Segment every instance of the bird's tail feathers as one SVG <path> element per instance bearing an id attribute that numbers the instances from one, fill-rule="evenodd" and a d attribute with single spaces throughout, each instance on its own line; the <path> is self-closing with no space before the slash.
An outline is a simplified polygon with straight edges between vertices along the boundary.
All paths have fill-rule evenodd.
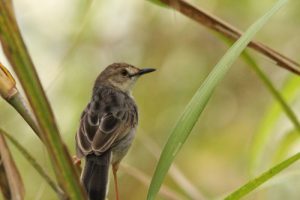
<path id="1" fill-rule="evenodd" d="M 108 151 L 103 154 L 99 156 L 97 156 L 93 154 L 86 156 L 86 161 L 84 169 L 81 176 L 81 181 L 88 195 L 89 199 L 90 200 L 105 200 L 107 192 L 108 179 L 109 169 L 110 163 L 111 153 L 112 152 Z"/>

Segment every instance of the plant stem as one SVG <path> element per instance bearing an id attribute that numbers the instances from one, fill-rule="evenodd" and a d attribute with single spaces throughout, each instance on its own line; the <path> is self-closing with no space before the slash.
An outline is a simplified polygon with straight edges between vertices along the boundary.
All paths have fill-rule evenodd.
<path id="1" fill-rule="evenodd" d="M 193 6 L 187 2 L 183 0 L 158 0 L 162 3 L 176 10 L 184 15 L 201 24 L 221 34 L 230 39 L 237 40 L 242 34 L 242 32 L 233 26 L 227 23 L 215 16 L 199 8 Z M 255 41 L 251 41 L 248 46 L 264 55 L 272 60 L 274 60 L 278 66 L 290 71 L 296 74 L 300 75 L 300 71 L 299 70 L 300 64 L 274 50 L 266 45 Z"/>
<path id="2" fill-rule="evenodd" d="M 3 135 L 0 135 L 0 153 L 3 163 L 4 168 L 8 183 L 11 197 L 11 199 L 19 200 L 23 200 L 25 191 L 24 190 L 24 186 L 19 172 L 13 159 L 11 154 L 4 137 Z"/>
<path id="3" fill-rule="evenodd" d="M 289 166 L 295 162 L 300 159 L 300 153 L 298 153 L 293 156 L 280 163 L 262 174 L 256 178 L 250 181 L 244 185 L 239 188 L 235 191 L 226 197 L 225 200 L 232 200 L 239 199 L 252 191 L 270 179 Z"/>
<path id="4" fill-rule="evenodd" d="M 7 178 L 4 167 L 3 161 L 0 155 L 0 189 L 5 200 L 6 199 L 12 199 L 10 190 Z"/>
<path id="5" fill-rule="evenodd" d="M 51 108 L 45 93 L 43 89 L 32 61 L 21 35 L 10 3 L 5 0 L 0 0 L 0 37 L 2 46 L 7 57 L 18 77 L 24 90 L 34 114 L 39 128 L 39 134 L 44 142 L 51 160 L 53 168 L 60 186 L 65 193 L 67 198 L 80 200 L 85 199 L 85 193 L 79 182 L 79 175 L 72 162 L 71 157 L 65 145 L 62 140 Z"/>
<path id="6" fill-rule="evenodd" d="M 40 131 L 38 127 L 37 128 L 37 123 L 34 117 L 26 104 L 24 99 L 23 98 L 18 91 L 16 94 L 11 97 L 12 98 L 7 99 L 7 102 L 11 104 L 23 118 L 27 123 L 40 138 L 42 139 L 40 135 L 39 136 Z"/>
<path id="7" fill-rule="evenodd" d="M 22 145 L 15 139 L 9 134 L 0 128 L 0 135 L 4 135 L 7 139 L 9 139 L 11 143 L 15 146 L 26 159 L 37 171 L 45 180 L 50 186 L 59 196 L 63 197 L 63 192 L 56 184 L 51 178 L 44 170 L 42 166 L 38 164 L 38 163 Z"/>

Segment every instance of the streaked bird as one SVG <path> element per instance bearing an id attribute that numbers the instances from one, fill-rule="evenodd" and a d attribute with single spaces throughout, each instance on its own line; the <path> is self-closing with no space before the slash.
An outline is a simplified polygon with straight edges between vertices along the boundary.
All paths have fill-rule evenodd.
<path id="1" fill-rule="evenodd" d="M 147 73 L 155 71 L 155 69 L 148 68 L 144 69 L 140 69 L 131 65 L 124 63 L 115 63 L 110 65 L 100 73 L 96 80 L 93 88 L 92 97 L 81 116 L 80 125 L 76 135 L 76 149 L 77 159 L 85 158 L 85 165 L 81 175 L 81 181 L 87 193 L 90 200 L 102 200 L 106 199 L 109 168 L 111 163 L 115 185 L 116 199 L 119 199 L 118 185 L 117 180 L 117 172 L 120 162 L 128 151 L 134 138 L 136 128 L 138 124 L 138 113 L 137 106 L 131 94 L 131 89 L 139 77 Z"/>

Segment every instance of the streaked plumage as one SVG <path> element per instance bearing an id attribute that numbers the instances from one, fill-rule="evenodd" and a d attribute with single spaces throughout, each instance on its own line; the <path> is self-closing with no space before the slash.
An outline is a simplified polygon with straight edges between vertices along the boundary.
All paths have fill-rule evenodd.
<path id="1" fill-rule="evenodd" d="M 80 123 L 80 128 L 78 131 L 76 138 L 77 144 L 77 156 L 81 157 L 92 153 L 99 155 L 111 148 L 115 147 L 119 142 L 122 139 L 128 135 L 129 133 L 134 134 L 131 130 L 135 128 L 138 122 L 138 116 L 136 104 L 129 95 L 115 88 L 101 85 L 101 86 L 94 88 L 93 96 L 91 102 L 87 106 L 82 115 Z"/>
<path id="2" fill-rule="evenodd" d="M 119 163 L 126 154 L 133 140 L 138 120 L 138 114 L 137 107 L 130 93 L 130 91 L 137 78 L 144 73 L 150 72 L 155 70 L 141 70 L 133 66 L 123 63 L 116 63 L 107 67 L 98 77 L 95 83 L 93 90 L 92 98 L 90 102 L 86 107 L 81 116 L 80 125 L 76 135 L 76 150 L 78 158 L 86 157 L 86 162 L 85 167 L 82 173 L 81 180 L 88 194 L 90 200 L 103 200 L 106 196 L 109 164 L 111 163 L 115 173 L 118 168 Z"/>

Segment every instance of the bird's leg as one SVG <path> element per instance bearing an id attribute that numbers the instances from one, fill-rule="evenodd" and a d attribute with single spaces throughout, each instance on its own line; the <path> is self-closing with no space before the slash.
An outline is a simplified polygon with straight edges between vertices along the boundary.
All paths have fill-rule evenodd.
<path id="1" fill-rule="evenodd" d="M 80 166 L 81 164 L 81 159 L 80 159 L 75 155 L 71 158 L 73 158 L 73 164 L 77 166 Z"/>
<path id="2" fill-rule="evenodd" d="M 80 173 L 82 169 L 81 168 L 81 159 L 79 158 L 75 155 L 71 158 L 73 159 L 73 164 L 75 165 L 76 171 L 77 169 L 79 173 Z"/>
<path id="3" fill-rule="evenodd" d="M 118 184 L 117 175 L 117 171 L 119 167 L 119 163 L 116 163 L 112 165 L 112 169 L 114 178 L 114 182 L 115 192 L 116 200 L 119 200 L 119 195 Z"/>

